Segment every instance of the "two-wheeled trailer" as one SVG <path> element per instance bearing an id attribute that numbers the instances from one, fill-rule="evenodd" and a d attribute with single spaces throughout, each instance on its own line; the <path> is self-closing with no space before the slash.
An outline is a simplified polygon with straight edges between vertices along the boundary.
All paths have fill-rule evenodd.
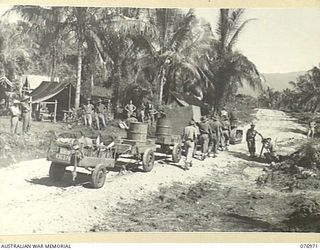
<path id="1" fill-rule="evenodd" d="M 161 153 L 170 154 L 172 155 L 172 161 L 177 164 L 180 160 L 182 155 L 182 140 L 180 135 L 173 135 L 172 132 L 171 121 L 165 117 L 158 120 L 156 130 L 155 137 L 156 135 L 155 142 L 158 145 L 160 145 L 160 149 Z"/>
<path id="2" fill-rule="evenodd" d="M 95 139 L 89 138 L 80 138 L 59 138 L 51 141 L 47 154 L 47 160 L 51 162 L 49 173 L 49 178 L 53 181 L 58 181 L 62 179 L 67 167 L 73 167 L 72 174 L 73 183 L 77 176 L 78 167 L 87 171 L 87 173 L 91 175 L 91 186 L 94 188 L 101 188 L 104 184 L 106 179 L 107 169 L 115 167 L 116 152 L 114 147 L 109 147 L 102 144 L 98 144 Z"/>

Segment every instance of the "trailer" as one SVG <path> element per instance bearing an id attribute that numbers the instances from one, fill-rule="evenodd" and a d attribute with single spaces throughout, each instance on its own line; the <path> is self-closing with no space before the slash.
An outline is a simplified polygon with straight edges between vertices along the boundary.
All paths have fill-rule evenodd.
<path id="1" fill-rule="evenodd" d="M 116 152 L 113 146 L 106 146 L 98 142 L 97 139 L 89 138 L 71 138 L 59 137 L 51 141 L 47 154 L 47 160 L 51 162 L 49 173 L 49 178 L 53 181 L 58 181 L 62 179 L 66 170 L 66 167 L 73 166 L 72 174 L 73 182 L 74 182 L 77 176 L 77 172 L 78 168 L 83 168 L 91 175 L 91 186 L 94 188 L 101 188 L 104 184 L 106 179 L 107 169 L 115 167 L 116 156 Z"/>
<path id="2" fill-rule="evenodd" d="M 155 136 L 155 143 L 160 146 L 160 151 L 161 153 L 170 154 L 172 155 L 172 162 L 177 163 L 181 160 L 182 154 L 182 139 L 180 135 L 178 135 L 172 134 L 172 128 L 171 121 L 165 117 L 158 119 L 157 124 Z"/>

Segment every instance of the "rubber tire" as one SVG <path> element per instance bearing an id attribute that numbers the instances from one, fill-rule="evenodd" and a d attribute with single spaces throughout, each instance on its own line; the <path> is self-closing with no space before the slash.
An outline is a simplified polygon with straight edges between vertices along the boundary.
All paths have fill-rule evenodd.
<path id="1" fill-rule="evenodd" d="M 100 164 L 98 164 L 94 169 L 91 175 L 91 186 L 94 188 L 99 188 L 103 187 L 106 179 L 106 172 L 107 174 L 106 167 L 104 165 Z"/>
<path id="2" fill-rule="evenodd" d="M 181 160 L 182 154 L 182 148 L 180 144 L 179 143 L 175 143 L 177 144 L 174 144 L 172 151 L 172 159 L 173 163 L 177 163 Z"/>
<path id="3" fill-rule="evenodd" d="M 143 168 L 145 172 L 149 172 L 153 169 L 155 157 L 154 154 L 154 150 L 150 148 L 148 148 L 148 150 L 147 148 L 143 154 L 142 160 L 143 166 Z"/>
<path id="4" fill-rule="evenodd" d="M 60 164 L 53 162 L 52 161 L 49 171 L 49 178 L 53 181 L 59 181 L 63 178 L 65 171 L 65 169 L 66 167 Z"/>

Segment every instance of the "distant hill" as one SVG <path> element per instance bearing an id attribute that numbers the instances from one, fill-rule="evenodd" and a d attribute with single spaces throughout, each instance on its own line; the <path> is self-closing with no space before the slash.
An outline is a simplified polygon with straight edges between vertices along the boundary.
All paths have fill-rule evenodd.
<path id="1" fill-rule="evenodd" d="M 262 73 L 265 78 L 265 82 L 264 85 L 272 88 L 275 90 L 282 91 L 280 90 L 293 87 L 288 83 L 291 81 L 295 81 L 298 76 L 303 74 L 306 72 L 304 71 L 298 71 L 298 72 L 278 73 Z M 255 97 L 259 95 L 259 91 L 254 91 L 250 88 L 248 86 L 244 86 L 244 88 L 240 89 L 239 89 L 238 93 L 250 95 Z"/>

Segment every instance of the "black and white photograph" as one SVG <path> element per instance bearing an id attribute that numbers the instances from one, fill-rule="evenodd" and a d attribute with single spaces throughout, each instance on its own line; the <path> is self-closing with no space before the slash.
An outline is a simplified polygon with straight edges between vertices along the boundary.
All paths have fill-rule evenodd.
<path id="1" fill-rule="evenodd" d="M 132 232 L 261 232 L 320 233 L 320 8 L 165 8 L 17 5 L 0 5 L 0 235 Z"/>

